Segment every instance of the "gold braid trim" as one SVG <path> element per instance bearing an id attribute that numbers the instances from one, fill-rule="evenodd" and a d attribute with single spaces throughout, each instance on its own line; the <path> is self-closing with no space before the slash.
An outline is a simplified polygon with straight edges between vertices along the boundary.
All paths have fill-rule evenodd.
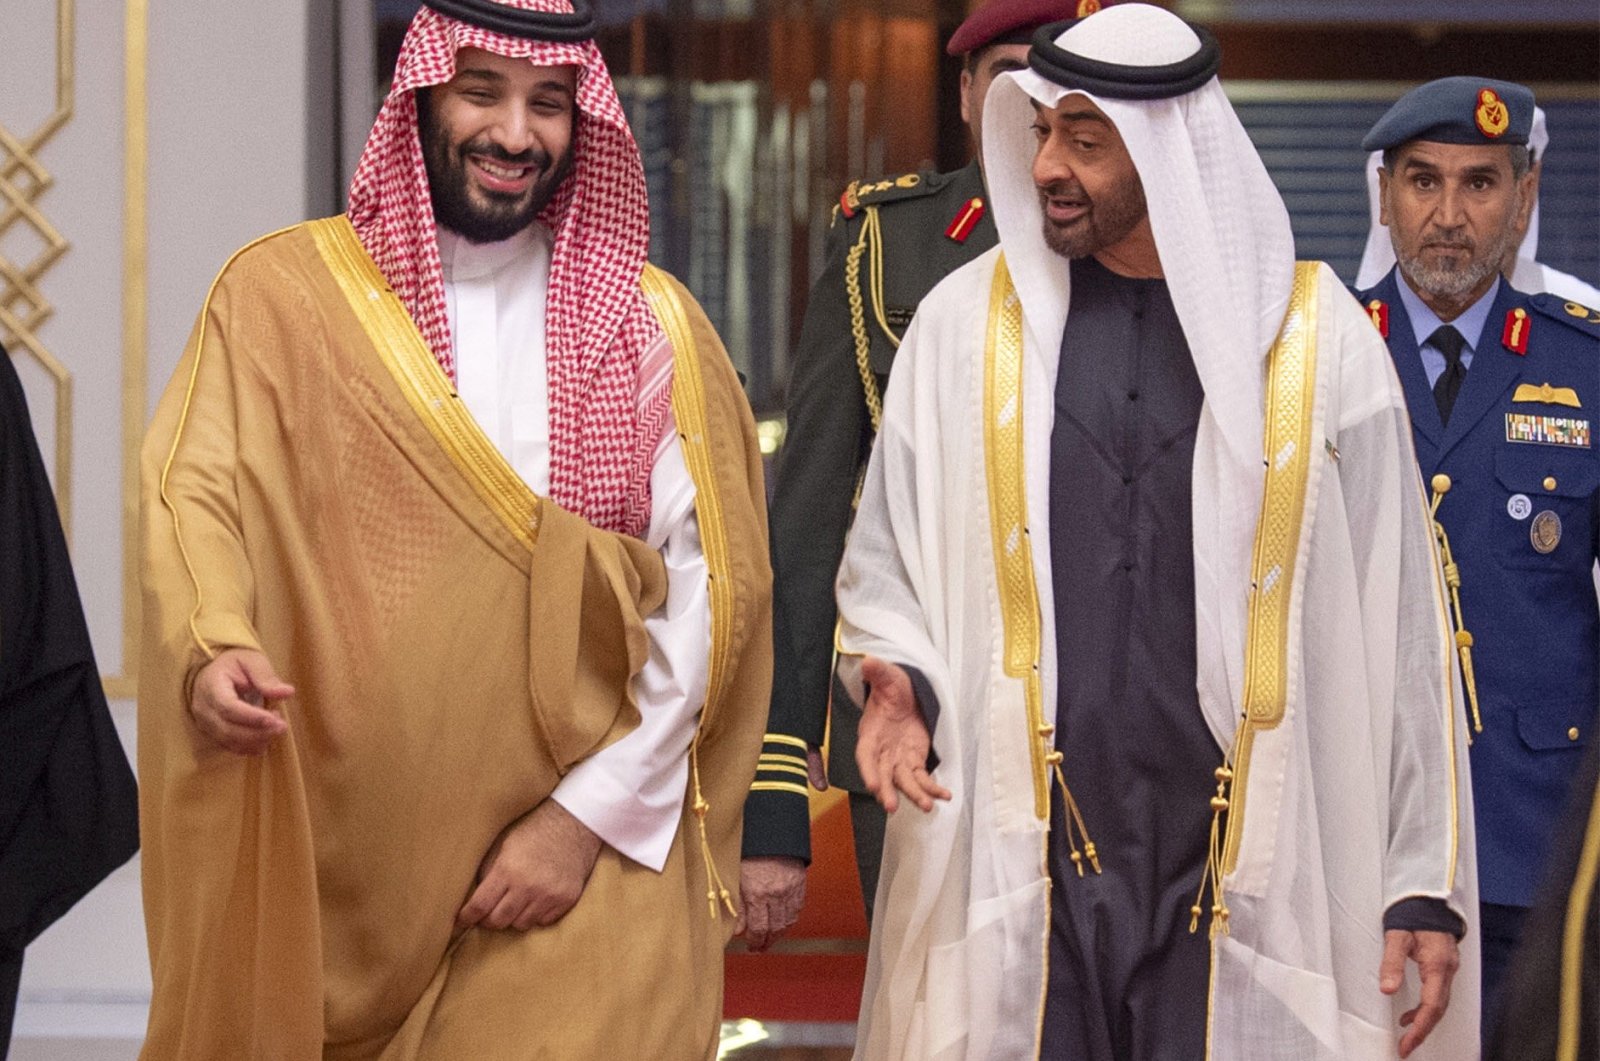
<path id="1" fill-rule="evenodd" d="M 1311 466 L 1310 437 L 1316 389 L 1316 337 L 1319 291 L 1317 262 L 1297 262 L 1287 314 L 1268 357 L 1268 379 L 1263 424 L 1265 482 L 1253 549 L 1246 646 L 1244 706 L 1231 749 L 1215 772 L 1218 785 L 1210 804 L 1213 814 L 1207 862 L 1191 914 L 1190 932 L 1197 932 L 1207 885 L 1212 889 L 1210 935 L 1228 934 L 1229 913 L 1224 892 L 1224 877 L 1236 869 L 1243 832 L 1248 774 L 1255 733 L 1274 729 L 1284 718 L 1289 692 L 1288 672 L 1291 594 Z"/>
<path id="2" fill-rule="evenodd" d="M 640 284 L 673 348 L 674 358 L 672 405 L 687 466 L 696 489 L 696 511 L 708 573 L 708 595 L 713 617 L 707 693 L 690 750 L 691 809 L 698 826 L 699 843 L 708 878 L 707 898 L 711 920 L 718 920 L 719 904 L 733 917 L 739 915 L 715 862 L 705 822 L 710 806 L 702 793 L 698 753 L 710 718 L 722 697 L 729 664 L 734 605 L 728 537 L 710 454 L 703 383 L 697 351 L 685 308 L 664 272 L 646 265 Z"/>
<path id="3" fill-rule="evenodd" d="M 1024 439 L 1024 349 L 1021 305 L 1012 284 L 1004 255 L 996 259 L 987 320 L 983 404 L 984 453 L 992 547 L 1001 610 L 1003 642 L 1002 663 L 1005 675 L 1023 681 L 1036 818 L 1047 822 L 1050 815 L 1049 788 L 1055 753 L 1050 743 L 1055 727 L 1044 718 L 1040 670 L 1041 624 L 1027 517 Z"/>
<path id="4" fill-rule="evenodd" d="M 872 276 L 874 283 L 875 313 L 882 324 L 881 295 L 882 246 L 877 207 L 867 207 L 860 234 L 848 252 L 846 260 L 845 278 L 851 328 L 858 371 L 863 387 L 865 401 L 873 434 L 879 431 L 882 414 L 882 399 L 870 362 L 870 339 L 866 328 L 864 302 L 860 276 L 861 257 L 870 244 L 873 250 Z M 889 331 L 890 341 L 898 348 L 898 339 Z"/>

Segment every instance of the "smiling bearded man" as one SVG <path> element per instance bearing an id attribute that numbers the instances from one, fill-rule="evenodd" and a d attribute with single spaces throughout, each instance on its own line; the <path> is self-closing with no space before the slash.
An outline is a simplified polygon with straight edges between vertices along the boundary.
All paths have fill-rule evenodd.
<path id="1" fill-rule="evenodd" d="M 649 265 L 644 167 L 584 15 L 555 0 L 429 0 L 414 21 L 351 191 L 349 215 L 307 223 L 253 242 L 223 267 L 144 448 L 145 643 L 139 721 L 145 900 L 154 984 L 146 1058 L 451 1058 L 714 1057 L 721 1013 L 722 951 L 736 920 L 737 898 L 719 875 L 737 868 L 742 801 L 753 776 L 770 676 L 769 586 L 760 463 L 751 416 L 725 351 L 686 290 Z"/>
<path id="2" fill-rule="evenodd" d="M 988 95 L 984 154 L 1000 246 L 952 274 L 922 302 L 902 344 L 839 580 L 841 643 L 868 691 L 856 749 L 864 778 L 891 811 L 856 1054 L 862 1061 L 1189 1061 L 1386 1061 L 1397 1054 L 1458 1060 L 1477 1050 L 1474 944 L 1454 984 L 1458 932 L 1476 915 L 1463 725 L 1451 693 L 1451 643 L 1401 395 L 1383 347 L 1326 264 L 1294 262 L 1288 212 L 1219 85 L 1216 40 L 1158 7 L 1126 3 L 1035 36 L 1027 70 L 1001 76 Z"/>

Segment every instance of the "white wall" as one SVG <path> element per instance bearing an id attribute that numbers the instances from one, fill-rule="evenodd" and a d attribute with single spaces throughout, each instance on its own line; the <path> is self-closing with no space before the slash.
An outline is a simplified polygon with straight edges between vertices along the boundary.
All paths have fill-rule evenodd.
<path id="1" fill-rule="evenodd" d="M 309 101 L 307 58 L 309 0 L 218 3 L 213 0 L 149 0 L 148 383 L 144 397 L 146 417 L 171 373 L 212 278 L 231 252 L 251 238 L 305 218 Z M 74 0 L 76 107 L 71 121 L 39 155 L 57 181 L 37 204 L 73 246 L 41 283 L 57 310 L 38 338 L 73 374 L 72 537 L 74 559 L 102 673 L 123 674 L 122 416 L 124 343 L 122 301 L 125 20 L 136 0 Z M 15 1056 L 26 1056 L 30 1038 L 102 1034 L 138 1036 L 150 992 L 135 859 L 31 946 L 25 960 Z M 30 133 L 54 105 L 57 0 L 0 0 L 0 125 L 18 136 Z M 54 391 L 50 377 L 24 356 L 18 359 L 46 460 L 55 475 Z M 112 710 L 131 757 L 134 716 L 132 701 L 116 701 Z M 0 253 L 26 259 L 31 237 L 19 232 L 0 242 Z"/>

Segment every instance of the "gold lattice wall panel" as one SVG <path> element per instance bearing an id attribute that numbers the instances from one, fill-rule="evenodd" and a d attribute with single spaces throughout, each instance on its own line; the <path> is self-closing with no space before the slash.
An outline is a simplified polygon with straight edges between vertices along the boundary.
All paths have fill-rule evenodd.
<path id="1" fill-rule="evenodd" d="M 54 384 L 55 412 L 55 474 L 57 498 L 64 524 L 70 529 L 70 496 L 72 440 L 72 373 L 41 343 L 39 332 L 55 311 L 43 288 L 43 278 L 69 249 L 69 242 L 41 210 L 39 202 L 55 181 L 40 159 L 44 149 L 71 119 L 74 101 L 73 66 L 74 0 L 57 0 L 56 79 L 55 104 L 49 116 L 32 132 L 16 133 L 0 119 L 0 241 L 23 225 L 26 238 L 11 242 L 34 245 L 14 260 L 0 243 L 0 342 L 16 357 L 31 357 L 49 374 Z"/>

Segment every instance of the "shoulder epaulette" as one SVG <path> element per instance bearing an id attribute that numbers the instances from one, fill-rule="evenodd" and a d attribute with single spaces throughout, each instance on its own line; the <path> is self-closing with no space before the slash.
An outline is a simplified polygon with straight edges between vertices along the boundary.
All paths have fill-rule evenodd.
<path id="1" fill-rule="evenodd" d="M 916 198 L 931 194 L 943 185 L 945 175 L 933 172 L 904 174 L 897 177 L 881 179 L 875 182 L 861 182 L 856 188 L 856 195 L 862 205 L 880 205 L 907 199 Z"/>
<path id="2" fill-rule="evenodd" d="M 942 187 L 947 178 L 946 174 L 929 171 L 870 181 L 852 181 L 844 190 L 839 199 L 839 209 L 845 218 L 853 218 L 864 207 L 877 206 L 932 194 Z"/>
<path id="3" fill-rule="evenodd" d="M 1529 297 L 1529 305 L 1542 314 L 1560 321 L 1584 334 L 1600 339 L 1600 311 L 1549 293 L 1542 293 Z"/>

